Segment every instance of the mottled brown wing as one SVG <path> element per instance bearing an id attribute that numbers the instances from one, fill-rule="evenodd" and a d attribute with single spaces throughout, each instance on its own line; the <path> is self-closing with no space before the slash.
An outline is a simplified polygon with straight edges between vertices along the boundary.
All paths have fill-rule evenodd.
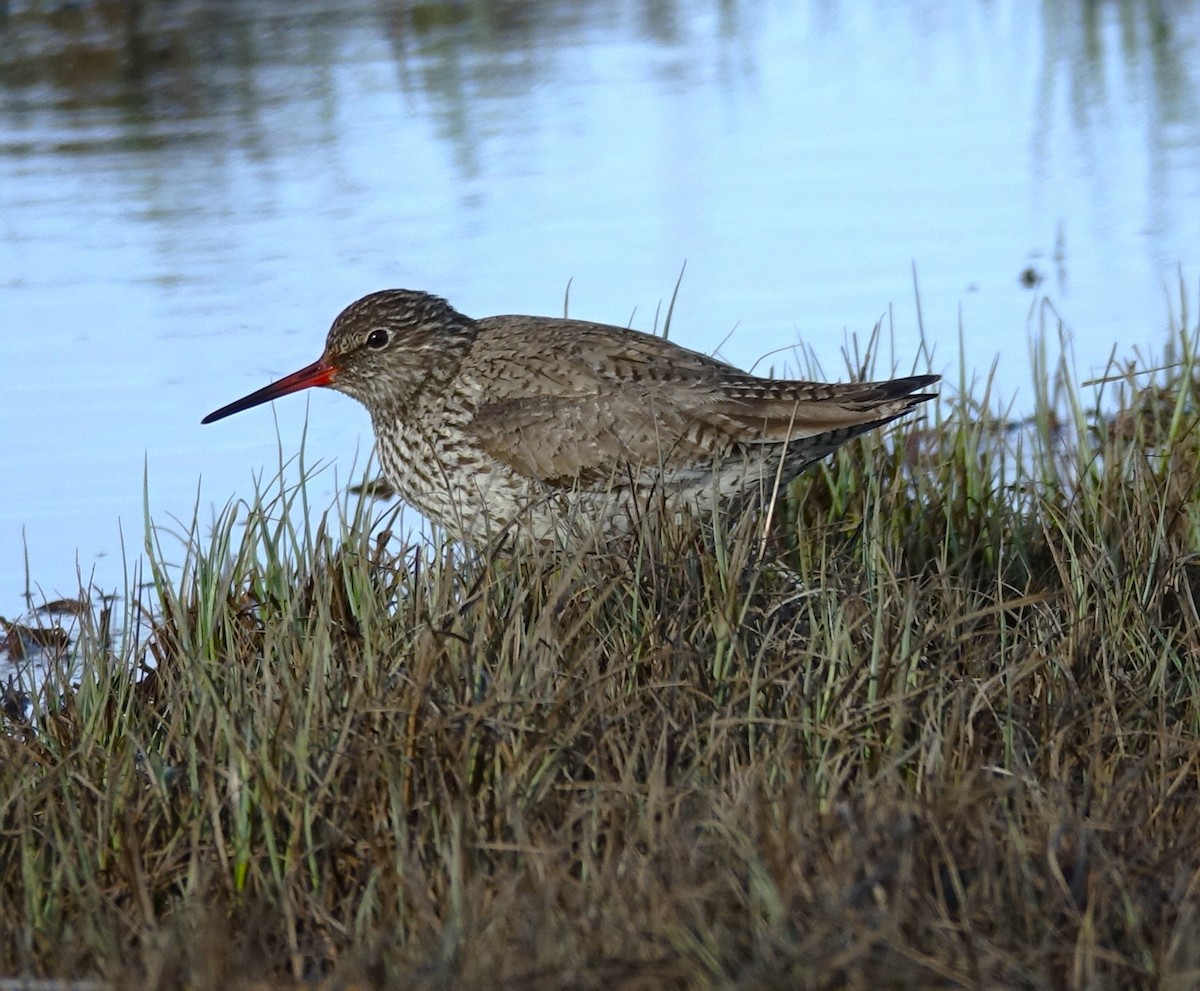
<path id="1" fill-rule="evenodd" d="M 937 381 L 939 376 L 922 375 L 874 383 L 821 383 L 747 378 L 738 383 L 726 385 L 722 397 L 708 414 L 718 416 L 742 429 L 736 432 L 743 443 L 779 443 L 819 436 L 860 426 L 869 429 L 902 415 L 934 395 L 915 391 Z"/>
<path id="2" fill-rule="evenodd" d="M 634 466 L 694 462 L 731 443 L 729 438 L 709 435 L 694 415 L 699 399 L 717 396 L 721 376 L 741 374 L 729 365 L 659 338 L 605 325 L 543 317 L 503 316 L 479 320 L 480 342 L 459 376 L 479 382 L 482 395 L 469 428 L 484 450 L 525 476 L 547 483 L 605 485 Z M 688 427 L 693 426 L 695 435 L 689 442 Z"/>
<path id="3" fill-rule="evenodd" d="M 847 432 L 860 424 L 863 430 L 898 416 L 928 396 L 908 395 L 937 377 L 921 376 L 881 383 L 832 384 L 760 379 L 710 357 L 659 338 L 603 325 L 528 317 L 494 317 L 479 321 L 482 344 L 459 375 L 487 384 L 469 429 L 487 452 L 526 477 L 546 483 L 604 485 L 637 467 L 694 467 L 737 448 Z"/>
<path id="4" fill-rule="evenodd" d="M 544 396 L 508 399 L 482 406 L 470 428 L 486 451 L 524 476 L 549 484 L 604 485 L 638 468 L 698 466 L 737 449 L 831 435 L 844 439 L 903 414 L 926 397 L 918 394 L 885 399 L 876 386 L 813 384 L 807 393 L 800 383 L 762 382 L 762 389 L 738 388 L 733 395 L 715 393 L 708 383 L 677 383 L 639 384 L 583 396 Z"/>
<path id="5" fill-rule="evenodd" d="M 733 439 L 691 422 L 681 410 L 668 406 L 649 389 L 631 387 L 620 391 L 581 396 L 543 396 L 504 400 L 482 406 L 469 428 L 483 448 L 491 455 L 526 477 L 548 484 L 568 486 L 578 483 L 601 487 L 626 476 L 638 466 L 668 466 L 699 462 L 711 457 L 716 449 L 730 447 Z"/>

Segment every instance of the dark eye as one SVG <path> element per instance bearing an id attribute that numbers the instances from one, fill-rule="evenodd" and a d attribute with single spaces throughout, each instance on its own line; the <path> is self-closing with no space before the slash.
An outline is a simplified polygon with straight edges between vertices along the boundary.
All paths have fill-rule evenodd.
<path id="1" fill-rule="evenodd" d="M 367 346 L 376 349 L 384 348 L 389 342 L 389 335 L 387 330 L 383 329 L 375 329 L 370 332 L 366 339 Z"/>

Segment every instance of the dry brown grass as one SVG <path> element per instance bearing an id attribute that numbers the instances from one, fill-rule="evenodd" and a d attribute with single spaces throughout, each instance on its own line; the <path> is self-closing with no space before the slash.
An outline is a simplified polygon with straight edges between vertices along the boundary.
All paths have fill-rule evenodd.
<path id="1" fill-rule="evenodd" d="M 938 423 L 859 443 L 798 486 L 793 532 L 777 532 L 765 558 L 752 527 L 720 537 L 689 525 L 606 548 L 584 560 L 476 558 L 447 547 L 397 550 L 357 517 L 309 534 L 284 491 L 225 516 L 209 539 L 193 532 L 175 569 L 158 546 L 154 636 L 139 648 L 158 665 L 146 676 L 100 637 L 80 637 L 81 684 L 39 700 L 32 727 L 10 720 L 0 753 L 0 973 L 102 979 L 114 987 L 191 988 L 269 987 L 526 989 L 1189 988 L 1200 984 L 1200 620 L 1200 446 L 1190 341 L 1181 338 L 1173 373 L 1128 381 L 1104 418 L 1089 418 L 1076 390 L 1041 402 L 1035 428 L 1006 433 L 968 398 L 943 402 Z"/>

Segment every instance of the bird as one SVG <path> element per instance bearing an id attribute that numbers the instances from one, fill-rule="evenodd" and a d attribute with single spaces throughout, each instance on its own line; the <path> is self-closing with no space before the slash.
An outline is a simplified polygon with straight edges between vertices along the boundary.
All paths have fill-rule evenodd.
<path id="1" fill-rule="evenodd" d="M 383 473 L 402 500 L 466 545 L 571 546 L 592 534 L 627 532 L 650 513 L 736 511 L 774 499 L 796 476 L 853 438 L 902 416 L 937 395 L 926 391 L 940 376 L 925 374 L 865 383 L 830 383 L 758 377 L 657 335 L 576 319 L 513 315 L 471 319 L 437 296 L 423 291 L 392 289 L 372 293 L 347 306 L 331 325 L 323 353 L 315 362 L 203 417 L 206 424 L 309 387 L 330 387 L 359 401 L 370 414 Z"/>

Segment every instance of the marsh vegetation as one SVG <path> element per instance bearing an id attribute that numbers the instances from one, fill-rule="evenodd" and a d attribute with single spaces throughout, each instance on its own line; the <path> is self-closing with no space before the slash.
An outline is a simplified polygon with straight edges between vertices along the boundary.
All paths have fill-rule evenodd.
<path id="1" fill-rule="evenodd" d="M 9 712 L 0 751 L 0 971 L 167 989 L 270 986 L 481 988 L 1186 988 L 1200 980 L 1200 477 L 1200 394 L 1192 331 L 1179 330 L 1159 362 L 1114 367 L 1109 381 L 1085 386 L 1037 358 L 1035 415 L 1018 425 L 994 409 L 985 383 L 950 384 L 930 416 L 854 442 L 798 482 L 764 546 L 758 520 L 658 527 L 584 556 L 473 554 L 439 541 L 404 544 L 375 504 L 352 495 L 311 526 L 304 490 L 270 485 L 208 526 L 147 530 L 153 581 L 106 630 L 86 620 L 27 712 Z"/>

